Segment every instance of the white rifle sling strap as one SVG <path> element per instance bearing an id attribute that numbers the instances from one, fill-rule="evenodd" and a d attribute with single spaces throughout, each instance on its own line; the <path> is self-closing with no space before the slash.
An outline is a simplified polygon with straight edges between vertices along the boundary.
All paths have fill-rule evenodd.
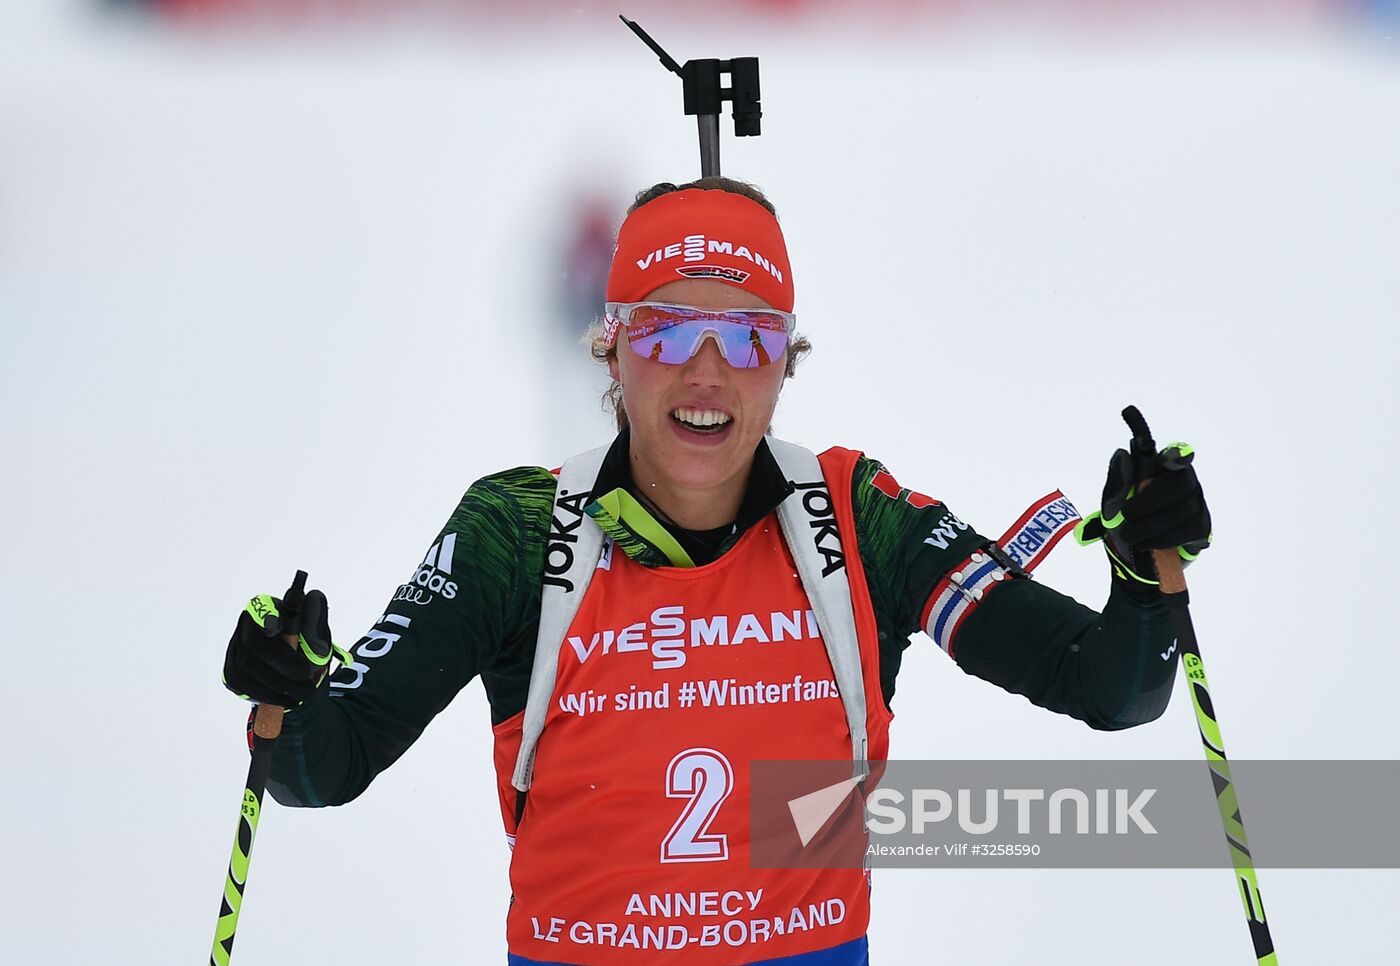
<path id="1" fill-rule="evenodd" d="M 539 628 L 523 719 L 522 738 L 512 779 L 513 787 L 522 792 L 528 791 L 532 781 L 535 751 L 546 720 L 556 682 L 559 653 L 569 627 L 577 613 L 598 564 L 605 538 L 597 524 L 584 512 L 608 448 L 604 446 L 570 458 L 563 466 L 558 479 L 545 557 Z"/>
<path id="2" fill-rule="evenodd" d="M 855 778 L 866 775 L 867 734 L 864 682 L 848 578 L 832 500 L 817 457 L 805 448 L 768 437 L 767 442 L 783 473 L 796 489 L 778 507 L 779 522 L 816 618 L 832 666 L 851 736 Z M 560 650 L 597 567 L 603 549 L 604 535 L 584 510 L 606 452 L 606 446 L 572 458 L 564 464 L 559 477 L 546 556 L 539 631 L 523 719 L 522 738 L 511 783 L 518 791 L 527 792 L 532 782 L 535 752 L 553 698 Z"/>
<path id="3" fill-rule="evenodd" d="M 796 488 L 777 508 L 781 528 L 817 621 L 841 696 L 852 741 L 854 767 L 853 778 L 863 778 L 867 772 L 867 711 L 861 658 L 844 552 L 835 516 L 835 508 L 817 457 L 806 448 L 769 437 L 767 442 L 784 475 Z"/>

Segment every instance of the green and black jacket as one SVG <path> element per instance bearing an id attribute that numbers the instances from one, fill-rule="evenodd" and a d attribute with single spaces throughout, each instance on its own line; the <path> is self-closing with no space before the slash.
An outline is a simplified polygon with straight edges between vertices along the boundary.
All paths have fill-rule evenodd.
<path id="1" fill-rule="evenodd" d="M 486 477 L 471 485 L 411 580 L 397 590 L 379 622 L 351 649 L 356 662 L 337 671 L 313 701 L 287 715 L 268 787 L 284 805 L 317 806 L 345 803 L 360 794 L 377 774 L 396 760 L 465 685 L 480 677 L 490 703 L 493 725 L 523 711 L 536 643 L 545 555 L 556 479 L 542 467 L 519 467 Z M 1116 580 L 1101 614 L 1030 579 L 1013 579 L 988 596 L 959 628 L 953 653 L 962 670 L 1099 729 L 1121 729 L 1154 720 L 1167 706 L 1177 666 L 1169 617 L 1157 596 L 1130 593 Z M 865 456 L 856 463 L 852 489 L 857 540 L 879 628 L 881 685 L 886 705 L 893 703 L 900 664 L 931 591 L 950 570 L 986 542 L 972 527 L 960 531 L 943 550 L 924 540 L 949 509 L 941 503 L 891 498 L 871 483 L 882 464 Z M 612 444 L 586 510 L 621 551 L 645 566 L 701 566 L 726 552 L 746 530 L 772 512 L 790 490 L 766 445 L 761 443 L 735 524 L 707 533 L 686 532 L 648 511 L 646 497 L 633 489 L 625 431 Z"/>

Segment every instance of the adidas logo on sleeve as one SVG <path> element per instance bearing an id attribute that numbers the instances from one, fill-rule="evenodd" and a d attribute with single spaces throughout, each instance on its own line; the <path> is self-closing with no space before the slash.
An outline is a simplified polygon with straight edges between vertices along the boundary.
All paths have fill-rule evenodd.
<path id="1" fill-rule="evenodd" d="M 395 594 L 394 601 L 404 601 L 419 605 L 427 605 L 438 593 L 447 599 L 454 599 L 458 590 L 458 584 L 450 580 L 457 534 L 448 533 L 432 546 L 408 583 L 401 585 Z"/>

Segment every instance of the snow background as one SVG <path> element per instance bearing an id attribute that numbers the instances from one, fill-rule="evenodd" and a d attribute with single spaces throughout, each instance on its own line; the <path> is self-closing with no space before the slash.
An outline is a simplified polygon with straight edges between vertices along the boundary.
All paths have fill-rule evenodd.
<path id="1" fill-rule="evenodd" d="M 693 122 L 681 116 L 678 86 L 608 13 L 549 25 L 539 37 L 424 26 L 228 37 L 99 22 L 84 4 L 15 4 L 0 31 L 0 533 L 0 584 L 8 637 L 0 695 L 9 716 L 6 873 L 0 877 L 0 958 L 9 963 L 196 963 L 209 949 L 245 768 L 244 706 L 221 690 L 218 667 L 239 606 L 252 593 L 281 591 L 298 566 L 329 594 L 337 637 L 349 643 L 378 617 L 473 479 L 508 465 L 557 462 L 610 436 L 593 400 L 600 373 L 555 367 L 561 330 L 546 318 L 558 216 L 579 184 L 617 193 L 698 174 Z M 1400 668 L 1391 628 L 1396 317 L 1400 306 L 1400 62 L 1390 34 L 1317 25 L 1114 33 L 981 27 L 787 29 L 760 20 L 732 33 L 642 19 L 677 57 L 761 55 L 765 136 L 724 142 L 725 170 L 771 192 L 788 234 L 802 326 L 818 347 L 784 395 L 776 431 L 807 446 L 857 445 L 991 535 L 1054 485 L 1092 510 L 1110 451 L 1128 438 L 1117 411 L 1135 401 L 1161 440 L 1190 439 L 1216 518 L 1217 547 L 1191 572 L 1194 611 L 1228 749 L 1234 758 L 1400 758 L 1393 685 Z M 265 812 L 234 960 L 245 963 L 503 962 L 508 859 L 494 798 L 487 702 L 473 683 L 396 766 L 349 808 Z M 878 871 L 871 943 L 876 963 L 1252 963 L 1230 874 L 1214 871 Z M 1201 752 L 1183 690 L 1159 723 L 1103 735 L 962 675 L 920 635 L 910 650 L 896 701 L 895 757 L 1196 758 Z M 1264 870 L 1260 877 L 1281 958 L 1288 964 L 1374 961 L 1400 895 L 1397 872 Z M 1101 555 L 1068 544 L 1040 570 L 1040 579 L 1093 604 L 1107 592 Z"/>

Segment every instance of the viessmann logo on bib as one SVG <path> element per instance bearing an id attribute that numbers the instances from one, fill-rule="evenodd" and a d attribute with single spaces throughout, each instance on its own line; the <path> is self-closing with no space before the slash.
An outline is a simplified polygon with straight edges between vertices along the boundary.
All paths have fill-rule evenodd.
<path id="1" fill-rule="evenodd" d="M 729 615 L 688 617 L 682 605 L 657 607 L 646 620 L 634 622 L 622 628 L 594 631 L 586 639 L 579 635 L 570 635 L 565 639 L 582 664 L 599 655 L 645 652 L 652 656 L 652 669 L 674 669 L 685 665 L 689 649 L 705 646 L 731 646 L 747 644 L 771 644 L 816 640 L 821 637 L 812 609 L 770 612 L 765 614 L 745 613 L 731 620 Z"/>

